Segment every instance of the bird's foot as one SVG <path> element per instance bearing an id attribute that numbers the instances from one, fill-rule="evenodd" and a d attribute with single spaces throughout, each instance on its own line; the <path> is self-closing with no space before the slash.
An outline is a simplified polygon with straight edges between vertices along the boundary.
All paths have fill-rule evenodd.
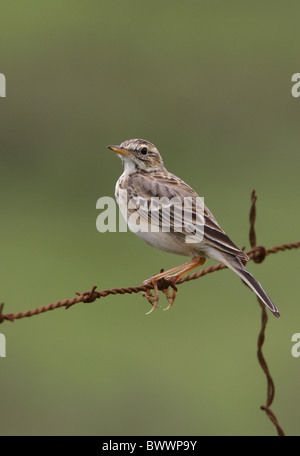
<path id="1" fill-rule="evenodd" d="M 151 285 L 152 287 L 146 290 L 143 295 L 153 307 L 148 313 L 148 314 L 152 312 L 157 305 L 159 298 L 159 290 L 162 290 L 166 296 L 169 303 L 168 307 L 165 310 L 169 309 L 172 305 L 176 297 L 177 287 L 176 289 L 176 284 L 179 278 L 186 273 L 192 270 L 198 266 L 203 265 L 205 261 L 205 257 L 195 257 L 189 262 L 171 269 L 167 271 L 161 270 L 160 273 L 144 281 L 144 285 Z M 153 296 L 151 292 L 151 288 L 153 288 L 156 296 Z M 169 291 L 169 287 L 173 288 L 172 295 Z"/>
<path id="2" fill-rule="evenodd" d="M 146 314 L 150 314 L 158 305 L 157 304 L 159 300 L 159 290 L 161 290 L 165 295 L 169 304 L 164 310 L 168 310 L 172 305 L 175 301 L 177 289 L 175 285 L 177 280 L 177 276 L 170 276 L 164 277 L 157 279 L 155 276 L 151 278 L 144 281 L 144 285 L 152 285 L 154 290 L 154 297 L 150 289 L 146 290 L 142 295 L 147 298 L 148 302 L 153 306 L 151 310 Z M 169 290 L 170 286 L 172 289 L 172 291 Z M 162 270 L 161 273 L 162 275 Z"/>

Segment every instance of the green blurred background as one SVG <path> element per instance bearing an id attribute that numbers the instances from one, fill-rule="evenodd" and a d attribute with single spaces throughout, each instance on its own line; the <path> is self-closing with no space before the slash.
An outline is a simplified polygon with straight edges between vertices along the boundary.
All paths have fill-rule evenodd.
<path id="1" fill-rule="evenodd" d="M 149 139 L 161 150 L 167 169 L 179 175 L 198 191 L 230 237 L 240 246 L 248 246 L 250 191 L 256 189 L 258 196 L 257 242 L 267 247 L 299 239 L 299 186 L 300 100 L 291 96 L 292 74 L 299 71 L 299 2 L 179 1 L 20 1 L 1 4 L 0 72 L 7 78 L 7 98 L 0 98 L 1 158 L 1 301 L 5 302 L 5 312 L 22 311 L 74 296 L 75 291 L 137 285 L 161 269 L 177 265 L 185 259 L 152 249 L 131 233 L 99 233 L 96 229 L 96 200 L 103 195 L 114 196 L 115 183 L 121 172 L 121 161 L 105 146 L 135 137 Z M 256 298 L 231 271 L 225 270 L 181 286 L 173 309 L 163 313 L 166 302 L 161 298 L 161 308 L 146 316 L 150 304 L 140 295 L 109 297 L 91 304 L 82 304 L 0 326 L 7 339 L 7 358 L 0 358 L 1 386 L 0 435 L 275 435 L 275 428 L 260 409 L 266 398 L 266 381 L 256 359 L 256 343 L 260 325 L 260 312 Z M 300 330 L 299 283 L 299 250 L 270 256 L 262 265 L 249 264 L 249 270 L 260 280 L 279 308 L 283 318 L 276 320 L 271 314 L 264 351 L 278 390 L 273 409 L 287 434 L 300 435 L 300 406 L 299 387 L 300 361 L 291 356 L 291 336 Z"/>

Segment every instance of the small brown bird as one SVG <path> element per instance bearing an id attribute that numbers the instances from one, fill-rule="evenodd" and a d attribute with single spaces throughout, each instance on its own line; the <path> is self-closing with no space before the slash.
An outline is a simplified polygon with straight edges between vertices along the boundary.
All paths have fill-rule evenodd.
<path id="1" fill-rule="evenodd" d="M 204 264 L 206 257 L 222 263 L 235 272 L 250 288 L 270 310 L 276 317 L 280 316 L 277 308 L 265 292 L 260 284 L 247 270 L 244 264 L 249 259 L 245 253 L 235 245 L 221 228 L 208 208 L 203 203 L 203 211 L 199 210 L 195 202 L 200 198 L 194 190 L 178 177 L 168 172 L 156 147 L 151 143 L 142 139 L 130 139 L 117 146 L 107 146 L 119 155 L 123 163 L 124 171 L 117 182 L 115 194 L 122 213 L 130 229 L 151 246 L 167 252 L 192 257 L 191 261 L 182 265 L 156 275 L 145 281 L 144 284 L 153 284 L 155 291 L 154 307 L 157 307 L 158 295 L 157 282 L 164 277 L 175 285 L 179 277 L 198 266 Z M 190 229 L 182 225 L 182 213 L 178 208 L 182 209 L 185 198 L 190 198 L 193 202 L 190 208 L 190 219 L 194 228 L 193 237 Z M 130 216 L 136 211 L 139 217 L 139 230 Z M 170 308 L 175 298 L 175 293 L 171 297 L 166 293 Z M 171 215 L 166 222 L 165 212 Z M 183 228 L 178 231 L 178 226 Z"/>

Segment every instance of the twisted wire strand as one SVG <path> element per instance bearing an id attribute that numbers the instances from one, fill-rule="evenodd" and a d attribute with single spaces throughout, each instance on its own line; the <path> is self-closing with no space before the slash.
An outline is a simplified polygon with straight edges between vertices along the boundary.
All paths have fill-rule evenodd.
<path id="1" fill-rule="evenodd" d="M 3 304 L 0 308 L 0 323 L 16 320 L 37 315 L 63 307 L 68 308 L 74 305 L 82 302 L 89 303 L 101 298 L 104 298 L 110 295 L 125 294 L 136 294 L 141 292 L 145 292 L 150 289 L 153 289 L 153 285 L 149 284 L 150 285 L 144 285 L 132 287 L 126 287 L 106 289 L 98 291 L 95 286 L 91 290 L 80 293 L 76 293 L 77 297 L 60 301 L 22 312 L 3 314 Z M 182 277 L 176 282 L 176 286 L 189 281 L 194 280 L 206 275 L 226 268 L 226 266 L 222 264 L 217 264 L 204 269 L 202 269 L 196 273 L 190 274 Z M 268 249 L 264 249 L 264 253 L 265 257 L 269 255 L 288 250 L 300 248 L 300 242 L 282 244 Z M 261 255 L 262 247 L 257 246 L 246 253 L 252 261 L 254 258 Z M 164 289 L 168 284 L 167 280 L 163 280 L 157 285 L 160 290 Z"/>
<path id="2" fill-rule="evenodd" d="M 262 350 L 265 340 L 265 333 L 268 320 L 268 315 L 265 306 L 261 300 L 257 297 L 258 302 L 262 311 L 261 318 L 261 329 L 259 333 L 257 344 L 257 357 L 260 365 L 267 379 L 267 396 L 265 405 L 261 405 L 261 410 L 265 411 L 267 415 L 274 425 L 277 431 L 278 436 L 285 436 L 285 434 L 279 423 L 277 418 L 271 409 L 275 396 L 275 385 Z M 267 250 L 263 247 L 257 247 L 256 244 L 257 239 L 255 230 L 256 210 L 256 205 L 257 197 L 255 192 L 253 189 L 251 196 L 250 221 L 249 239 L 252 250 L 251 258 L 257 263 L 262 262 L 268 254 L 300 247 L 300 242 L 285 244 Z"/>

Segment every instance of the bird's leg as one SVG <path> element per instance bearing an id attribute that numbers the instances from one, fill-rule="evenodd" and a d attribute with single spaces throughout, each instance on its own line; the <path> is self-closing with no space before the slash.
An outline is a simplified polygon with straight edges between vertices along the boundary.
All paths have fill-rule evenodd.
<path id="1" fill-rule="evenodd" d="M 160 279 L 165 278 L 168 280 L 172 280 L 173 282 L 173 277 L 177 279 L 184 274 L 189 271 L 200 265 L 203 265 L 206 260 L 206 258 L 198 257 L 194 257 L 191 261 L 184 264 L 160 273 L 148 279 L 143 282 L 145 286 L 146 285 L 153 284 L 153 282 L 158 282 Z M 177 274 L 172 275 L 170 274 L 176 273 L 177 271 Z"/>
<path id="2" fill-rule="evenodd" d="M 144 281 L 144 285 L 152 284 L 154 280 L 156 282 L 163 278 L 181 270 L 185 270 L 184 271 L 192 265 L 193 265 L 191 269 L 195 267 L 198 265 L 198 261 L 196 265 L 195 266 L 195 261 L 200 259 L 200 257 L 196 257 L 191 260 L 191 261 L 181 265 L 155 275 L 152 277 Z"/>
<path id="3" fill-rule="evenodd" d="M 157 286 L 158 281 L 164 278 L 168 281 L 172 282 L 173 292 L 171 296 L 167 288 L 163 291 L 165 294 L 169 303 L 169 305 L 166 310 L 170 308 L 174 301 L 176 296 L 176 290 L 175 285 L 179 277 L 200 265 L 204 264 L 206 259 L 201 257 L 194 257 L 191 261 L 181 265 L 160 273 L 144 281 L 144 285 L 152 284 L 155 292 L 155 297 L 152 301 L 153 308 L 149 313 L 153 311 L 157 304 L 159 298 L 158 285 Z M 151 296 L 150 290 L 145 294 L 149 302 L 149 293 Z"/>
<path id="4" fill-rule="evenodd" d="M 195 257 L 189 262 L 184 265 L 182 265 L 182 267 L 181 271 L 176 274 L 172 275 L 166 275 L 165 278 L 167 281 L 171 281 L 174 283 L 178 282 L 177 281 L 181 276 L 197 267 L 204 264 L 206 260 L 206 258 L 200 257 Z M 168 270 L 170 271 L 166 271 L 166 272 L 170 272 L 173 270 Z"/>

